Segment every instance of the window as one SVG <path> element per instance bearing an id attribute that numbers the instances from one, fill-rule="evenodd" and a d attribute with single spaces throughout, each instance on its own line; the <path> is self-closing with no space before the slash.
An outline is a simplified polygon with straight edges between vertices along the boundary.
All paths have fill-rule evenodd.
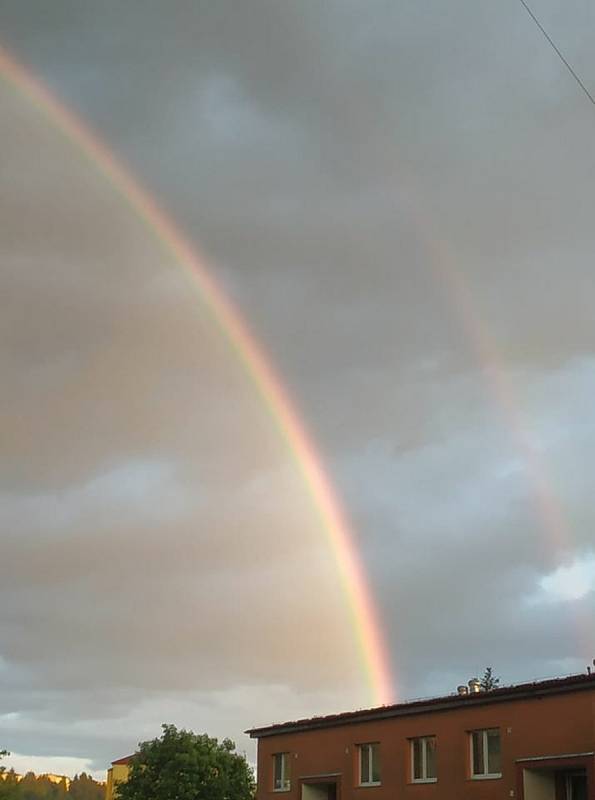
<path id="1" fill-rule="evenodd" d="M 359 745 L 360 785 L 380 785 L 380 748 L 379 743 L 368 743 Z"/>
<path id="2" fill-rule="evenodd" d="M 427 783 L 432 782 L 436 782 L 437 778 L 436 765 L 436 738 L 433 736 L 417 738 L 411 740 L 411 751 L 412 765 L 411 770 L 412 782 Z"/>
<path id="3" fill-rule="evenodd" d="M 586 770 L 582 769 L 575 772 L 569 773 L 566 776 L 566 800 L 587 800 L 588 795 L 587 786 L 587 779 Z"/>
<path id="4" fill-rule="evenodd" d="M 501 777 L 501 762 L 500 739 L 499 729 L 496 728 L 492 729 L 479 730 L 471 732 L 471 752 L 472 778 L 478 778 Z"/>
<path id="5" fill-rule="evenodd" d="M 289 762 L 289 753 L 277 753 L 273 755 L 274 766 L 273 771 L 273 785 L 274 791 L 290 791 Z"/>

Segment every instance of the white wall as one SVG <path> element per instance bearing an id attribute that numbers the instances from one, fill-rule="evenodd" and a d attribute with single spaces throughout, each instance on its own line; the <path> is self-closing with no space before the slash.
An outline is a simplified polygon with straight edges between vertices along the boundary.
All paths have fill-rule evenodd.
<path id="1" fill-rule="evenodd" d="M 328 796 L 328 788 L 323 784 L 302 784 L 302 800 L 327 800 Z"/>
<path id="2" fill-rule="evenodd" d="M 555 800 L 555 779 L 553 771 L 528 769 L 524 769 L 523 773 L 524 787 L 524 794 L 525 800 Z"/>

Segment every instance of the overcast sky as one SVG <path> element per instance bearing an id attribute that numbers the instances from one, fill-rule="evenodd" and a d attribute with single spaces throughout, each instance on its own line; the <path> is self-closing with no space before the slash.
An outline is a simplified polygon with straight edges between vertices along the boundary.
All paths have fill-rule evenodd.
<path id="1" fill-rule="evenodd" d="M 491 664 L 504 683 L 583 670 L 594 654 L 595 563 L 592 454 L 595 450 L 594 267 L 595 111 L 517 0 L 365 0 L 172 0 L 168 1 L 3 0 L 0 9 L 1 42 L 93 127 L 195 242 L 266 348 L 314 438 L 349 517 L 382 622 L 399 698 L 449 692 Z M 17 754 L 16 767 L 101 770 L 169 722 L 234 739 L 253 759 L 253 744 L 240 732 L 252 725 L 367 705 L 370 701 L 331 550 L 294 461 L 236 358 L 213 324 L 193 283 L 94 166 L 11 83 L 0 81 L 1 502 L 0 507 L 0 744 Z M 590 89 L 595 91 L 595 6 L 587 0 L 533 0 L 533 9 Z"/>

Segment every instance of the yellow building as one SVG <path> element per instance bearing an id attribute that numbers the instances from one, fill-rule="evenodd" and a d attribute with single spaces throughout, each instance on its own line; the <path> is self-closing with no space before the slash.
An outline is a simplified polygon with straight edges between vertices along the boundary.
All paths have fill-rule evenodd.
<path id="1" fill-rule="evenodd" d="M 67 790 L 68 789 L 72 780 L 68 776 L 58 775 L 50 773 L 43 773 L 35 777 L 48 779 L 51 783 L 59 784 L 64 783 Z M 0 779 L 6 780 L 11 774 L 16 782 L 20 782 L 23 779 L 24 775 L 16 773 L 11 773 L 7 770 L 0 774 Z"/>
<path id="2" fill-rule="evenodd" d="M 59 784 L 64 782 L 67 789 L 69 788 L 71 781 L 70 777 L 49 773 L 44 773 L 39 777 L 44 777 L 53 783 Z"/>
<path id="3" fill-rule="evenodd" d="M 106 793 L 106 800 L 114 800 L 117 794 L 117 784 L 127 782 L 129 771 L 129 766 L 133 756 L 127 756 L 111 762 L 111 767 L 107 770 Z"/>

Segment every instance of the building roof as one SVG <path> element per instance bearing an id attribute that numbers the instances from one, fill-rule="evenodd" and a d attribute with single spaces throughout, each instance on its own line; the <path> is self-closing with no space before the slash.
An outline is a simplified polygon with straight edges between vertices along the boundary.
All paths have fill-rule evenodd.
<path id="1" fill-rule="evenodd" d="M 566 677 L 529 682 L 466 695 L 455 694 L 342 713 L 299 720 L 250 729 L 245 732 L 253 738 L 261 738 L 270 736 L 379 720 L 394 717 L 445 711 L 455 708 L 540 697 L 547 695 L 586 690 L 595 688 L 595 674 L 579 674 Z"/>
<path id="2" fill-rule="evenodd" d="M 131 755 L 118 759 L 111 762 L 112 766 L 117 765 L 128 765 L 134 757 L 134 755 Z"/>

